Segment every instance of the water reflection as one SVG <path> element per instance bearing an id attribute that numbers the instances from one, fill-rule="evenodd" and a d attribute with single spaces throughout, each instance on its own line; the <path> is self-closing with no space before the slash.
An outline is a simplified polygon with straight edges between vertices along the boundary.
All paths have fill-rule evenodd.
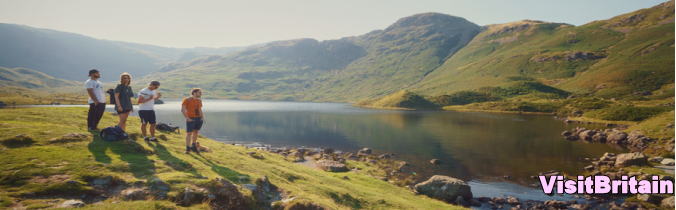
<path id="1" fill-rule="evenodd" d="M 280 146 L 328 147 L 351 152 L 362 147 L 369 147 L 380 153 L 387 152 L 396 154 L 400 158 L 422 167 L 417 168 L 422 175 L 441 174 L 467 179 L 487 180 L 497 177 L 510 176 L 512 181 L 525 184 L 534 182 L 528 177 L 543 171 L 554 169 L 577 175 L 586 162 L 580 160 L 585 157 L 597 157 L 607 151 L 618 152 L 619 150 L 603 144 L 588 144 L 565 141 L 559 135 L 561 131 L 570 127 L 548 116 L 538 116 L 503 114 L 446 112 L 412 112 L 371 110 L 355 108 L 345 104 L 325 103 L 265 102 L 210 100 L 206 100 L 204 106 L 207 119 L 202 131 L 203 135 L 226 142 L 250 143 L 255 142 Z M 169 122 L 185 128 L 184 120 L 180 112 L 180 102 L 170 101 L 165 104 L 157 106 L 158 120 L 162 122 Z M 433 158 L 441 159 L 442 165 L 433 166 L 427 162 Z"/>

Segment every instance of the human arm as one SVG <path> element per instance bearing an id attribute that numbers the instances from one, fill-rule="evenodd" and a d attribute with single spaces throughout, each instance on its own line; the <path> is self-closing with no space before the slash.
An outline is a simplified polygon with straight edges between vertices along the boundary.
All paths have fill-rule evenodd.
<path id="1" fill-rule="evenodd" d="M 123 111 L 120 103 L 120 93 L 116 92 L 115 91 L 114 97 L 115 95 L 115 100 L 116 110 L 120 112 L 122 112 Z"/>
<path id="2" fill-rule="evenodd" d="M 94 93 L 94 89 L 92 88 L 87 88 L 87 92 L 90 98 L 91 98 L 95 105 L 98 105 L 99 103 L 99 102 L 95 94 Z"/>
<path id="3" fill-rule="evenodd" d="M 187 104 L 185 100 L 183 101 L 185 102 L 183 102 L 181 111 L 183 115 L 188 122 L 190 122 L 193 120 L 188 116 L 187 109 Z"/>

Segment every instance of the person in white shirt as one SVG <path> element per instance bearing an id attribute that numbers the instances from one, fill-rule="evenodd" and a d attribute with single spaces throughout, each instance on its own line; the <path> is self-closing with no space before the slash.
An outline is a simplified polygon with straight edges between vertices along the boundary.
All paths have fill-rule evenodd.
<path id="1" fill-rule="evenodd" d="M 159 99 L 162 95 L 157 90 L 161 84 L 157 81 L 152 81 L 147 88 L 142 89 L 138 94 L 138 99 L 139 109 L 138 114 L 142 121 L 141 130 L 145 141 L 157 141 L 155 137 L 156 116 L 154 110 L 155 99 Z M 147 136 L 146 128 L 149 123 L 150 125 L 150 137 Z"/>
<path id="2" fill-rule="evenodd" d="M 105 110 L 105 106 L 106 100 L 104 96 L 103 85 L 98 79 L 101 77 L 99 71 L 95 69 L 89 70 L 89 75 L 90 79 L 85 82 L 85 87 L 87 91 L 89 97 L 88 101 L 89 105 L 89 108 L 87 120 L 87 125 L 89 130 L 98 130 L 97 126 Z"/>

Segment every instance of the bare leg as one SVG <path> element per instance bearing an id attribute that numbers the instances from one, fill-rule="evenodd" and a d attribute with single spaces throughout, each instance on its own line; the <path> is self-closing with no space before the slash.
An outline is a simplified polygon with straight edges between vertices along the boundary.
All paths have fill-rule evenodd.
<path id="1" fill-rule="evenodd" d="M 157 124 L 150 124 L 150 133 L 151 137 L 155 137 L 155 125 Z M 144 136 L 145 134 L 145 129 L 144 131 Z"/>
<path id="2" fill-rule="evenodd" d="M 146 137 L 147 137 L 146 132 L 147 123 L 142 123 L 141 129 L 142 133 L 143 136 Z M 153 129 L 151 126 L 151 134 L 153 133 Z"/>
<path id="3" fill-rule="evenodd" d="M 122 130 L 126 131 L 126 123 L 129 113 L 128 111 L 127 113 L 119 114 L 119 116 L 120 120 L 118 126 L 123 129 Z"/>
<path id="4" fill-rule="evenodd" d="M 192 138 L 192 142 L 194 145 L 197 141 L 198 136 L 199 136 L 198 134 L 199 130 L 195 130 L 197 131 L 194 131 Z"/>
<path id="5" fill-rule="evenodd" d="M 186 132 L 186 147 L 190 147 L 191 146 L 191 142 L 192 136 L 191 138 L 192 132 Z"/>

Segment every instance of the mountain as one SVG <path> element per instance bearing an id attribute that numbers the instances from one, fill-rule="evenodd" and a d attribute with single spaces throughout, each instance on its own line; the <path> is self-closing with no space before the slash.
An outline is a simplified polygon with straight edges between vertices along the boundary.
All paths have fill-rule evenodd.
<path id="1" fill-rule="evenodd" d="M 81 84 L 76 82 L 56 78 L 35 70 L 24 68 L 8 68 L 0 67 L 0 87 L 6 87 L 10 86 L 15 87 L 22 87 L 32 89 L 50 88 L 69 87 L 79 85 Z"/>
<path id="2" fill-rule="evenodd" d="M 117 80 L 116 76 L 123 72 L 129 72 L 136 76 L 141 76 L 158 70 L 170 62 L 190 60 L 205 55 L 230 53 L 241 48 L 195 48 L 189 49 L 169 48 L 150 45 L 104 40 L 97 39 L 77 34 L 45 29 L 41 29 L 20 25 L 0 23 L 0 66 L 12 68 L 17 67 L 23 67 L 33 69 L 61 79 L 76 80 L 86 79 L 88 70 L 94 68 L 102 70 L 103 80 Z"/>
<path id="3" fill-rule="evenodd" d="M 606 20 L 592 22 L 581 26 L 528 20 L 504 24 L 489 25 L 466 46 L 410 89 L 420 94 L 437 95 L 492 86 L 503 86 L 520 79 L 532 79 L 563 90 L 579 94 L 589 94 L 608 98 L 625 96 L 644 91 L 655 91 L 666 85 L 674 84 L 674 0 L 653 7 L 625 14 Z"/>
<path id="4" fill-rule="evenodd" d="M 462 18 L 436 13 L 424 13 L 400 19 L 384 30 L 378 30 L 359 36 L 333 40 L 319 41 L 312 39 L 301 39 L 274 42 L 251 48 L 226 56 L 212 56 L 177 65 L 169 71 L 149 75 L 143 82 L 152 79 L 165 81 L 164 91 L 181 95 L 190 88 L 198 86 L 209 90 L 210 96 L 247 99 L 298 100 L 327 101 L 352 101 L 356 99 L 380 96 L 399 90 L 420 80 L 466 44 L 480 31 L 481 27 Z"/>

